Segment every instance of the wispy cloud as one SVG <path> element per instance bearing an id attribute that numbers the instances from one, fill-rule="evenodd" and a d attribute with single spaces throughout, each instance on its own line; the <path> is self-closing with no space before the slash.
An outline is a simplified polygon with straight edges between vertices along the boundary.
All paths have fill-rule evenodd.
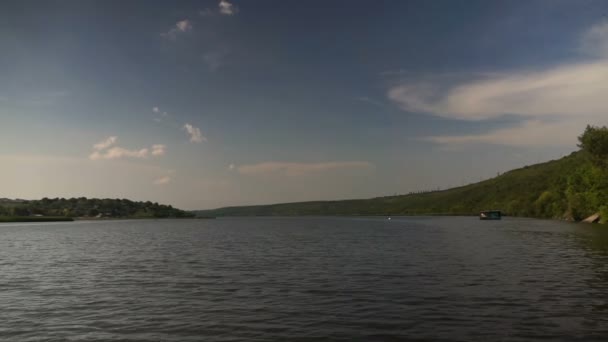
<path id="1" fill-rule="evenodd" d="M 604 57 L 608 57 L 608 22 L 602 22 L 593 26 L 588 30 L 584 33 L 581 39 L 581 51 L 586 54 L 594 56 Z"/>
<path id="2" fill-rule="evenodd" d="M 490 120 L 509 115 L 520 118 L 520 125 L 512 128 L 499 129 L 495 131 L 478 135 L 431 137 L 430 140 L 440 143 L 461 143 L 465 142 L 492 143 L 513 145 L 571 143 L 586 123 L 597 123 L 608 111 L 608 102 L 604 99 L 608 93 L 608 46 L 608 26 L 603 25 L 593 27 L 582 36 L 580 45 L 601 58 L 565 64 L 553 68 L 520 70 L 482 75 L 475 74 L 468 80 L 454 84 L 434 80 L 412 81 L 401 82 L 388 90 L 387 97 L 407 112 L 425 113 L 451 119 L 473 121 Z M 604 56 L 593 48 L 605 46 Z M 546 134 L 549 130 L 557 135 Z M 556 134 L 566 134 L 567 138 Z"/>
<path id="3" fill-rule="evenodd" d="M 235 164 L 229 164 L 228 169 L 228 170 L 232 171 L 236 168 Z"/>
<path id="4" fill-rule="evenodd" d="M 226 55 L 226 53 L 222 51 L 212 51 L 203 54 L 202 58 L 207 67 L 210 71 L 215 71 L 219 69 L 220 67 L 224 65 L 224 59 Z"/>
<path id="5" fill-rule="evenodd" d="M 92 160 L 109 159 L 116 159 L 128 157 L 135 158 L 146 158 L 148 155 L 148 149 L 146 148 L 141 149 L 137 150 L 131 150 L 116 146 L 103 151 L 95 151 L 88 157 Z"/>
<path id="6" fill-rule="evenodd" d="M 226 0 L 220 0 L 218 4 L 217 8 L 206 8 L 198 12 L 201 17 L 212 17 L 217 15 L 230 16 L 234 15 L 239 12 L 239 8 L 232 3 Z"/>
<path id="7" fill-rule="evenodd" d="M 161 37 L 166 38 L 170 40 L 174 40 L 177 39 L 177 36 L 184 33 L 191 31 L 193 26 L 191 21 L 187 19 L 186 19 L 179 21 L 170 29 L 167 32 L 161 33 Z"/>
<path id="8" fill-rule="evenodd" d="M 238 12 L 238 8 L 228 1 L 226 0 L 221 0 L 218 5 L 219 9 L 219 12 L 223 15 L 233 15 L 237 13 Z"/>
<path id="9" fill-rule="evenodd" d="M 93 145 L 93 148 L 96 150 L 103 150 L 113 145 L 117 142 L 118 138 L 115 136 L 111 136 Z"/>
<path id="10" fill-rule="evenodd" d="M 149 157 L 150 151 L 148 148 L 134 149 L 128 149 L 121 147 L 115 145 L 119 139 L 115 136 L 111 136 L 93 145 L 93 152 L 89 155 L 89 159 L 94 160 L 110 159 L 131 158 L 143 159 Z M 156 144 L 152 146 L 152 156 L 159 156 L 164 155 L 166 149 L 165 145 Z"/>
<path id="11" fill-rule="evenodd" d="M 154 144 L 156 145 L 152 145 L 151 154 L 154 156 L 160 156 L 165 155 L 166 150 L 166 146 L 161 144 Z"/>
<path id="12" fill-rule="evenodd" d="M 381 102 L 365 96 L 361 96 L 363 97 L 358 97 L 357 100 L 363 102 L 380 107 L 384 107 L 384 104 Z"/>
<path id="13" fill-rule="evenodd" d="M 199 11 L 199 15 L 203 17 L 209 17 L 215 15 L 215 11 L 209 8 L 204 9 Z"/>
<path id="14" fill-rule="evenodd" d="M 204 141 L 207 141 L 206 137 L 203 136 L 199 128 L 196 127 L 188 123 L 186 123 L 183 127 L 183 128 L 190 136 L 190 142 L 196 143 L 200 143 Z"/>
<path id="15" fill-rule="evenodd" d="M 468 135 L 462 135 L 432 136 L 424 139 L 441 145 L 454 147 L 455 145 L 478 144 L 490 144 L 522 147 L 561 146 L 568 146 L 572 147 L 576 145 L 576 136 L 583 130 L 586 123 L 567 122 L 545 122 L 538 120 L 529 120 L 512 127 L 498 129 L 487 133 Z"/>
<path id="16" fill-rule="evenodd" d="M 277 173 L 284 174 L 288 176 L 298 176 L 316 172 L 320 172 L 338 169 L 364 169 L 373 167 L 373 165 L 368 162 L 360 161 L 339 161 L 331 162 L 309 163 L 287 162 L 276 162 L 264 162 L 255 164 L 243 165 L 239 166 L 237 169 L 240 174 L 248 175 L 269 174 Z"/>
<path id="17" fill-rule="evenodd" d="M 176 27 L 179 31 L 184 32 L 186 32 L 192 29 L 192 25 L 190 21 L 188 20 L 183 20 L 176 23 Z"/>
<path id="18" fill-rule="evenodd" d="M 156 179 L 155 179 L 153 183 L 156 185 L 165 185 L 171 182 L 171 177 L 167 176 L 163 176 Z"/>
<path id="19" fill-rule="evenodd" d="M 388 97 L 407 111 L 428 113 L 448 118 L 466 120 L 480 120 L 496 118 L 507 114 L 544 117 L 551 116 L 569 116 L 606 113 L 608 105 L 604 98 L 608 90 L 608 61 L 593 62 L 565 65 L 553 69 L 536 71 L 519 71 L 480 80 L 473 80 L 447 89 L 441 93 L 441 85 L 429 84 L 402 84 L 389 90 Z"/>
<path id="20" fill-rule="evenodd" d="M 153 107 L 152 110 L 152 112 L 158 115 L 153 118 L 153 121 L 159 123 L 168 118 L 169 118 L 170 115 L 166 112 L 164 110 L 161 114 L 161 111 L 159 107 Z"/>

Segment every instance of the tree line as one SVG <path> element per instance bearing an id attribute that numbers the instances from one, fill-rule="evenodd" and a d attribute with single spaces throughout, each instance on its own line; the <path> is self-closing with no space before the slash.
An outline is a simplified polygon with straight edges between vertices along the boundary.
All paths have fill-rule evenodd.
<path id="1" fill-rule="evenodd" d="M 39 200 L 21 201 L 6 201 L 0 204 L 0 216 L 50 216 L 73 217 L 90 217 L 131 218 L 166 218 L 171 217 L 180 218 L 193 216 L 191 213 L 175 208 L 170 205 L 165 205 L 150 201 L 142 202 L 133 201 L 126 199 L 103 199 L 81 197 L 77 198 L 44 198 Z"/>

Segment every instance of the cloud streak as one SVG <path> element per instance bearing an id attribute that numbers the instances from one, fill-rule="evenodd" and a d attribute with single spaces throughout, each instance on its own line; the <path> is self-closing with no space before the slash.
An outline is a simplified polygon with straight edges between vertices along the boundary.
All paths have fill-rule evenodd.
<path id="1" fill-rule="evenodd" d="M 469 81 L 449 88 L 442 92 L 439 84 L 404 84 L 391 88 L 388 93 L 388 97 L 406 111 L 427 113 L 447 118 L 473 121 L 491 119 L 510 114 L 522 116 L 548 117 L 563 116 L 595 115 L 605 113 L 608 109 L 608 103 L 604 100 L 608 90 L 608 61 L 601 61 L 562 66 L 548 70 L 534 71 L 520 71 L 480 80 Z"/>
<path id="2" fill-rule="evenodd" d="M 220 14 L 225 15 L 233 15 L 237 13 L 238 12 L 238 8 L 228 1 L 226 0 L 221 0 L 218 5 L 219 10 Z"/>
<path id="3" fill-rule="evenodd" d="M 491 144 L 521 147 L 566 146 L 576 146 L 576 134 L 580 133 L 584 129 L 585 123 L 561 122 L 551 122 L 549 123 L 537 120 L 529 120 L 521 123 L 517 126 L 499 129 L 486 133 L 469 135 L 435 136 L 429 137 L 422 139 L 446 146 L 473 144 Z"/>
<path id="4" fill-rule="evenodd" d="M 155 179 L 153 183 L 156 185 L 165 185 L 171 182 L 171 177 L 167 176 L 163 176 L 156 179 Z"/>
<path id="5" fill-rule="evenodd" d="M 188 123 L 186 123 L 183 127 L 183 128 L 190 136 L 190 142 L 197 143 L 201 143 L 205 141 L 206 142 L 207 141 L 206 137 L 203 136 L 199 128 L 196 127 Z"/>
<path id="6" fill-rule="evenodd" d="M 281 174 L 289 176 L 299 176 L 313 173 L 339 169 L 368 169 L 374 166 L 368 162 L 362 161 L 339 161 L 331 162 L 309 163 L 287 162 L 276 162 L 272 161 L 253 164 L 238 166 L 237 170 L 240 174 L 247 175 Z"/>
<path id="7" fill-rule="evenodd" d="M 192 30 L 192 23 L 189 19 L 185 19 L 180 21 L 179 21 L 169 30 L 167 32 L 161 33 L 161 37 L 166 38 L 170 40 L 176 40 L 178 36 L 184 33 L 188 32 Z"/>
<path id="8" fill-rule="evenodd" d="M 472 73 L 468 80 L 451 85 L 448 80 L 423 80 L 402 82 L 390 88 L 387 92 L 387 97 L 406 112 L 424 113 L 449 119 L 469 121 L 493 120 L 509 115 L 519 119 L 519 126 L 500 129 L 491 132 L 477 135 L 449 136 L 437 136 L 427 139 L 441 144 L 464 143 L 491 143 L 521 146 L 533 145 L 572 144 L 577 134 L 588 124 L 598 124 L 608 111 L 608 102 L 604 99 L 608 93 L 608 26 L 604 24 L 590 28 L 581 38 L 582 49 L 600 57 L 595 59 L 569 63 L 546 69 L 531 69 L 481 75 Z"/>
<path id="9" fill-rule="evenodd" d="M 98 151 L 103 150 L 113 145 L 117 142 L 118 138 L 115 136 L 111 136 L 102 141 L 93 145 L 93 148 Z"/>
<path id="10" fill-rule="evenodd" d="M 581 51 L 585 54 L 598 57 L 604 57 L 608 56 L 608 22 L 604 22 L 593 26 L 582 35 L 581 42 Z"/>
<path id="11" fill-rule="evenodd" d="M 94 151 L 89 157 L 91 160 L 110 159 L 118 159 L 127 157 L 140 159 L 148 157 L 148 152 L 149 152 L 147 148 L 136 150 L 131 150 L 120 147 L 112 147 L 102 152 L 98 151 Z"/>
<path id="12" fill-rule="evenodd" d="M 153 121 L 160 123 L 165 120 L 169 118 L 170 115 L 166 112 L 164 110 L 161 114 L 161 111 L 159 107 L 153 107 L 152 110 L 152 112 L 159 116 L 157 116 L 153 118 Z"/>
<path id="13" fill-rule="evenodd" d="M 131 158 L 142 159 L 147 158 L 150 154 L 153 156 L 161 156 L 165 154 L 167 146 L 159 144 L 152 145 L 151 152 L 149 148 L 133 149 L 128 149 L 114 145 L 118 142 L 118 137 L 114 136 L 111 136 L 93 145 L 93 151 L 89 156 L 89 160 L 106 160 L 126 158 Z"/>
<path id="14" fill-rule="evenodd" d="M 154 156 L 161 156 L 165 155 L 166 150 L 166 146 L 161 144 L 154 144 L 156 145 L 152 145 L 151 154 Z"/>

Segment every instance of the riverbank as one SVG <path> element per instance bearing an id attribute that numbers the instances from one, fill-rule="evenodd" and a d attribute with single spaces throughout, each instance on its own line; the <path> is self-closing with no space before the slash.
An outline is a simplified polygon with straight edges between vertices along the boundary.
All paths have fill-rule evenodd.
<path id="1" fill-rule="evenodd" d="M 65 222 L 74 221 L 74 219 L 70 217 L 65 217 L 43 216 L 0 216 L 0 223 L 17 222 Z"/>
<path id="2" fill-rule="evenodd" d="M 101 221 L 124 220 L 154 220 L 177 219 L 184 220 L 189 219 L 215 219 L 215 217 L 197 217 L 193 216 L 177 217 L 160 217 L 144 216 L 122 217 L 88 217 L 75 217 L 74 220 L 77 221 Z"/>

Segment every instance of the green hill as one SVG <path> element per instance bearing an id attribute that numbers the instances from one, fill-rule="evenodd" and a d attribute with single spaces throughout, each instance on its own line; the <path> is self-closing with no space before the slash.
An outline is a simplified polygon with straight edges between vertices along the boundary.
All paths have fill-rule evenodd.
<path id="1" fill-rule="evenodd" d="M 320 201 L 237 207 L 230 207 L 196 212 L 200 215 L 211 216 L 280 216 L 303 215 L 477 215 L 481 210 L 498 209 L 509 215 L 516 216 L 580 220 L 601 210 L 606 213 L 601 217 L 608 218 L 608 168 L 602 164 L 606 159 L 601 153 L 608 151 L 608 129 L 589 127 L 584 135 L 580 137 L 582 150 L 563 158 L 510 171 L 494 178 L 465 186 L 441 191 L 366 199 L 334 201 Z M 589 135 L 599 135 L 605 138 L 598 143 L 594 140 L 586 145 L 584 139 Z M 607 147 L 599 152 L 595 147 L 599 144 Z"/>

